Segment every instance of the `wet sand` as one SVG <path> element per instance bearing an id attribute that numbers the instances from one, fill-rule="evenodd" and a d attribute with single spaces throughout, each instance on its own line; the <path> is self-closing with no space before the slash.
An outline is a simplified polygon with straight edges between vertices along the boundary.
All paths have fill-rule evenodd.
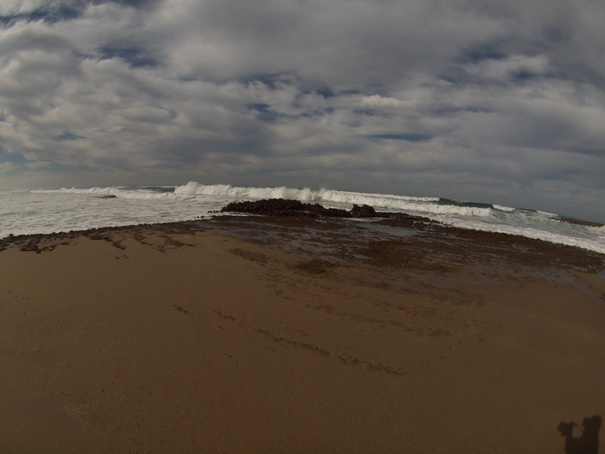
<path id="1" fill-rule="evenodd" d="M 381 452 L 540 453 L 564 452 L 565 441 L 557 430 L 559 423 L 605 414 L 605 285 L 603 256 L 578 249 L 510 236 L 457 230 L 409 219 L 372 220 L 254 217 L 243 216 L 185 223 L 107 229 L 69 234 L 11 238 L 0 244 L 0 452 L 21 453 Z"/>

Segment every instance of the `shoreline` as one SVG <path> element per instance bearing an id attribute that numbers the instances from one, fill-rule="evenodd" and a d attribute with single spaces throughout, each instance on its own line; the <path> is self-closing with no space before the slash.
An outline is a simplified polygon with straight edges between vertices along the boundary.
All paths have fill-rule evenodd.
<path id="1" fill-rule="evenodd" d="M 542 235 L 525 236 L 521 233 L 517 233 L 479 229 L 472 227 L 456 227 L 425 216 L 394 212 L 376 212 L 373 207 L 366 205 L 359 206 L 354 204 L 352 210 L 347 210 L 340 208 L 326 208 L 317 203 L 307 203 L 292 199 L 263 199 L 258 201 L 236 202 L 229 203 L 221 210 L 210 211 L 202 217 L 176 221 L 145 222 L 111 226 L 75 228 L 43 233 L 5 233 L 0 239 L 0 249 L 6 247 L 14 240 L 21 242 L 30 237 L 35 243 L 35 238 L 51 235 L 67 237 L 88 232 L 118 228 L 131 228 L 137 226 L 149 226 L 204 221 L 223 216 L 223 212 L 242 215 L 256 215 L 286 217 L 329 217 L 354 219 L 359 221 L 367 218 L 375 222 L 381 220 L 392 225 L 399 225 L 410 224 L 414 221 L 421 221 L 428 225 L 441 226 L 445 229 L 458 230 L 490 235 L 502 235 L 525 238 L 532 240 L 543 241 L 551 244 L 575 247 L 592 253 L 605 254 L 605 250 L 601 247 L 599 242 L 589 238 L 585 239 L 577 235 L 544 231 Z M 604 224 L 560 216 L 551 219 L 563 224 L 572 224 L 583 227 L 594 228 L 604 228 Z"/>
<path id="2" fill-rule="evenodd" d="M 338 218 L 218 216 L 214 219 L 99 229 L 50 235 L 17 236 L 0 241 L 0 405 L 0 449 L 9 452 L 370 452 L 560 452 L 565 441 L 557 430 L 559 423 L 605 414 L 602 384 L 605 380 L 605 279 L 601 276 L 605 255 L 523 237 L 464 230 L 408 219 L 361 222 Z"/>
<path id="3" fill-rule="evenodd" d="M 547 255 L 542 261 L 546 263 L 550 259 L 557 262 L 557 267 L 569 268 L 574 266 L 579 269 L 590 272 L 605 273 L 605 254 L 575 246 L 527 237 L 522 235 L 463 228 L 446 225 L 428 218 L 402 214 L 380 213 L 375 217 L 357 218 L 346 218 L 341 216 L 271 215 L 260 215 L 245 213 L 236 216 L 226 215 L 216 212 L 212 217 L 186 221 L 174 221 L 162 223 L 152 223 L 105 227 L 51 233 L 10 235 L 0 239 L 0 252 L 17 246 L 23 251 L 30 251 L 38 253 L 51 250 L 60 245 L 82 236 L 94 239 L 108 239 L 111 235 L 121 232 L 139 232 L 143 230 L 154 230 L 172 233 L 188 233 L 208 229 L 222 231 L 226 234 L 232 234 L 232 231 L 246 230 L 245 225 L 262 228 L 266 226 L 277 228 L 311 228 L 318 231 L 331 229 L 342 230 L 346 227 L 377 237 L 393 238 L 406 237 L 410 243 L 412 236 L 422 235 L 424 240 L 423 244 L 427 245 L 432 241 L 475 241 L 481 247 L 494 250 L 490 251 L 508 258 L 515 251 L 519 260 L 531 261 Z"/>
<path id="4" fill-rule="evenodd" d="M 211 217 L 190 220 L 149 223 L 139 223 L 115 226 L 110 226 L 45 233 L 10 234 L 0 239 L 0 251 L 17 245 L 22 246 L 29 243 L 33 245 L 38 242 L 59 239 L 69 240 L 81 236 L 100 234 L 122 230 L 143 229 L 172 229 L 176 231 L 200 228 L 204 224 L 219 220 L 228 219 L 232 216 L 213 213 Z M 605 254 L 578 246 L 554 242 L 538 238 L 527 237 L 522 235 L 451 226 L 423 217 L 395 214 L 396 215 L 378 220 L 373 219 L 368 221 L 394 227 L 407 227 L 417 229 L 424 229 L 423 223 L 443 232 L 449 231 L 460 236 L 473 237 L 486 237 L 500 238 L 501 243 L 511 240 L 518 242 L 533 242 L 557 248 L 567 248 L 591 255 L 604 256 Z M 283 217 L 279 216 L 270 216 L 247 214 L 240 215 L 233 218 L 263 219 L 269 222 L 281 222 L 275 220 Z M 364 221 L 360 218 L 348 219 L 353 222 Z M 299 217 L 297 222 L 304 222 Z"/>

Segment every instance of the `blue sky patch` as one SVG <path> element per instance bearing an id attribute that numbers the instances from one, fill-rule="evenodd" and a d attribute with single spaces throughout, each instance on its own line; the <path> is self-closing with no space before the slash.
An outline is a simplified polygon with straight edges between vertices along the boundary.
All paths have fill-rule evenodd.
<path id="1" fill-rule="evenodd" d="M 9 153 L 5 151 L 1 146 L 0 148 L 0 162 L 6 163 L 7 162 L 18 165 L 21 165 L 30 162 L 24 157 L 18 153 Z"/>
<path id="2" fill-rule="evenodd" d="M 410 133 L 405 134 L 375 134 L 367 136 L 370 140 L 401 140 L 411 142 L 424 142 L 429 141 L 434 137 L 426 134 Z"/>
<path id="3" fill-rule="evenodd" d="M 119 58 L 126 61 L 131 67 L 155 67 L 159 65 L 159 61 L 150 56 L 145 49 L 134 47 L 105 46 L 98 49 L 102 60 L 115 58 Z"/>
<path id="4" fill-rule="evenodd" d="M 88 137 L 75 134 L 69 131 L 63 131 L 63 133 L 53 137 L 52 139 L 55 141 L 74 141 L 79 140 L 88 139 Z"/>
<path id="5" fill-rule="evenodd" d="M 471 64 L 490 59 L 493 60 L 499 60 L 507 57 L 507 53 L 503 52 L 499 48 L 502 43 L 498 41 L 494 41 L 492 42 L 481 43 L 462 50 L 454 60 L 456 63 Z"/>
<path id="6" fill-rule="evenodd" d="M 45 22 L 54 23 L 78 18 L 81 14 L 80 10 L 74 7 L 67 5 L 61 5 L 57 8 L 41 8 L 25 13 L 6 15 L 0 15 L 0 24 L 5 24 L 10 25 L 16 22 L 21 21 L 31 22 L 40 21 L 40 20 Z"/>
<path id="7" fill-rule="evenodd" d="M 283 74 L 279 73 L 280 74 L 258 74 L 243 78 L 241 81 L 244 84 L 248 84 L 254 82 L 260 82 L 272 90 L 277 90 L 279 87 L 279 85 L 288 84 L 288 79 L 285 79 Z"/>
<path id="8" fill-rule="evenodd" d="M 275 123 L 279 117 L 285 116 L 276 111 L 271 109 L 271 105 L 259 103 L 254 104 L 249 104 L 245 106 L 250 110 L 257 112 L 257 118 L 264 122 L 271 123 Z"/>

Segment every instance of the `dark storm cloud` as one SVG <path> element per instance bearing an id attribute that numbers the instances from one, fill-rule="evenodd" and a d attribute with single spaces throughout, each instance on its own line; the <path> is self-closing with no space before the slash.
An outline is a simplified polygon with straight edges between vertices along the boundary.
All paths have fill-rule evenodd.
<path id="1" fill-rule="evenodd" d="M 591 0 L 553 2 L 544 0 L 493 2 L 474 0 L 256 0 L 164 0 L 152 1 L 6 0 L 0 6 L 0 145 L 4 151 L 3 185 L 26 179 L 32 184 L 56 180 L 57 185 L 74 184 L 157 183 L 196 179 L 200 181 L 257 184 L 325 185 L 344 188 L 484 199 L 519 205 L 544 205 L 553 211 L 575 205 L 571 200 L 582 200 L 582 210 L 605 214 L 600 195 L 604 189 L 605 97 L 605 36 L 601 31 L 605 5 Z"/>

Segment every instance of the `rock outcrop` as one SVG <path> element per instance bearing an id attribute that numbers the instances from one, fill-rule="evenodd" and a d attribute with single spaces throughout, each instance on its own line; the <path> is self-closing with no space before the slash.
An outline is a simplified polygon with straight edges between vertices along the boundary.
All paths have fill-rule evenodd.
<path id="1" fill-rule="evenodd" d="M 255 201 L 232 202 L 221 209 L 221 212 L 235 212 L 264 215 L 269 216 L 284 216 L 335 217 L 341 218 L 360 217 L 377 217 L 382 215 L 376 212 L 373 207 L 366 205 L 360 206 L 356 205 L 349 211 L 343 209 L 331 208 L 326 208 L 319 204 L 304 203 L 297 200 L 289 200 L 288 199 L 266 199 Z"/>

